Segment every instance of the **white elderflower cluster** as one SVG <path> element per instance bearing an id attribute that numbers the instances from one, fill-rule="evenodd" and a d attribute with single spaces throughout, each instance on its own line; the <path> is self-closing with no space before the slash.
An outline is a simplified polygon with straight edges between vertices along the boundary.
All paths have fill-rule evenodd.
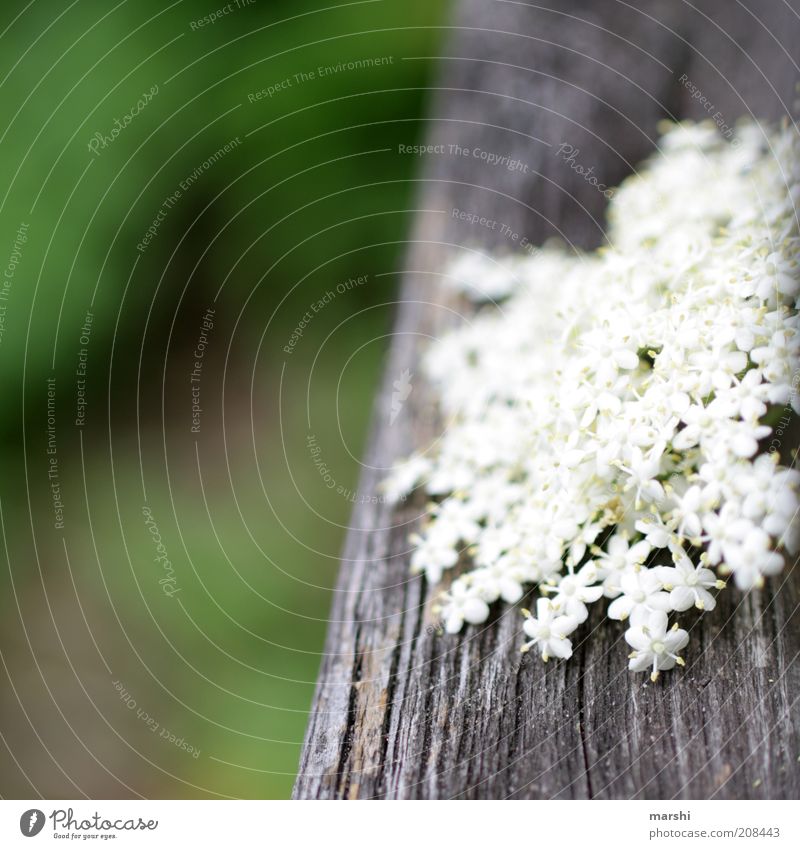
<path id="1" fill-rule="evenodd" d="M 777 130 L 753 123 L 740 126 L 735 145 L 723 140 L 711 126 L 673 125 L 663 136 L 660 152 L 616 193 L 610 207 L 609 247 L 583 256 L 548 247 L 533 256 L 499 262 L 482 255 L 459 260 L 454 274 L 466 294 L 485 301 L 488 291 L 509 296 L 432 345 L 425 358 L 426 375 L 437 389 L 447 429 L 433 448 L 398 465 L 385 487 L 395 499 L 422 485 L 434 499 L 426 524 L 414 538 L 413 568 L 435 583 L 466 554 L 471 566 L 442 596 L 441 611 L 447 633 L 487 620 L 493 601 L 519 602 L 527 585 L 538 584 L 542 593 L 534 613 L 524 611 L 525 652 L 534 648 L 544 658 L 570 658 L 575 631 L 587 618 L 589 605 L 608 598 L 607 617 L 626 622 L 631 670 L 657 674 L 678 664 L 689 637 L 669 616 L 688 609 L 712 610 L 729 574 L 742 591 L 758 587 L 800 549 L 796 524 L 800 473 L 791 468 L 793 444 L 781 444 L 792 411 L 799 412 L 797 388 L 800 360 L 800 243 L 796 206 L 800 200 L 800 147 L 795 126 Z"/>

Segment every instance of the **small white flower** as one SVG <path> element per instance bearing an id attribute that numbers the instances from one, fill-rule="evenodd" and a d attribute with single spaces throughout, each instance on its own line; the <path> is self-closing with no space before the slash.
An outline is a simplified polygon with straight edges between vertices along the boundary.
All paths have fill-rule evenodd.
<path id="1" fill-rule="evenodd" d="M 556 586 L 542 585 L 542 591 L 557 593 L 552 600 L 552 606 L 557 610 L 572 618 L 579 623 L 585 621 L 588 617 L 588 609 L 586 604 L 596 602 L 603 594 L 603 586 L 594 584 L 598 579 L 597 571 L 593 564 L 588 564 L 578 572 L 563 576 Z"/>
<path id="2" fill-rule="evenodd" d="M 724 552 L 733 553 L 755 527 L 751 521 L 741 515 L 741 505 L 732 500 L 723 505 L 719 512 L 712 512 L 703 517 L 704 528 L 707 533 L 708 548 L 707 552 L 709 563 L 716 566 L 722 562 Z"/>
<path id="3" fill-rule="evenodd" d="M 488 304 L 464 325 L 434 341 L 421 364 L 438 397 L 445 432 L 424 451 L 397 468 L 386 485 L 387 496 L 397 500 L 419 485 L 435 500 L 421 534 L 413 538 L 412 568 L 435 582 L 465 554 L 472 566 L 443 599 L 448 630 L 487 620 L 489 603 L 517 603 L 530 583 L 548 594 L 524 628 L 546 658 L 570 655 L 570 632 L 588 617 L 588 605 L 610 598 L 609 618 L 630 620 L 629 641 L 636 641 L 632 668 L 665 669 L 674 664 L 686 634 L 666 630 L 666 612 L 714 608 L 718 575 L 731 574 L 739 589 L 757 588 L 800 550 L 800 473 L 780 464 L 790 458 L 792 411 L 800 413 L 800 235 L 795 207 L 800 195 L 800 139 L 792 126 L 780 129 L 744 122 L 732 146 L 709 126 L 682 124 L 667 133 L 657 155 L 615 194 L 609 210 L 609 247 L 577 257 L 548 246 L 530 256 L 499 259 L 479 252 L 462 252 L 448 279 L 476 301 L 504 297 L 502 308 Z M 675 566 L 646 566 L 654 550 L 656 563 L 669 551 Z M 694 565 L 684 546 L 705 550 Z"/>
<path id="4" fill-rule="evenodd" d="M 552 657 L 567 659 L 572 655 L 572 645 L 568 637 L 578 624 L 575 620 L 568 616 L 561 615 L 548 599 L 542 598 L 537 601 L 536 609 L 537 615 L 534 619 L 529 611 L 524 611 L 525 619 L 523 626 L 525 634 L 531 639 L 521 647 L 521 651 L 528 652 L 535 644 L 541 652 L 542 659 L 546 662 Z"/>
<path id="5" fill-rule="evenodd" d="M 472 509 L 467 502 L 452 497 L 437 506 L 433 514 L 436 522 L 451 529 L 451 536 L 467 544 L 475 542 L 481 534 L 480 524 L 474 518 Z"/>
<path id="6" fill-rule="evenodd" d="M 513 604 L 519 601 L 524 593 L 523 585 L 527 577 L 523 568 L 519 566 L 516 568 L 510 563 L 508 558 L 500 558 L 490 566 L 474 570 L 470 575 L 477 590 L 482 598 L 488 603 L 492 603 L 499 598 L 508 603 Z"/>
<path id="7" fill-rule="evenodd" d="M 708 590 L 712 588 L 722 589 L 726 584 L 718 579 L 712 570 L 701 566 L 695 566 L 688 556 L 683 555 L 676 563 L 675 567 L 657 567 L 656 571 L 665 588 L 670 593 L 669 598 L 672 609 L 679 611 L 684 611 L 694 606 L 701 610 L 710 611 L 716 607 L 716 598 Z"/>
<path id="8" fill-rule="evenodd" d="M 687 631 L 675 627 L 668 631 L 668 615 L 662 611 L 652 612 L 643 624 L 634 626 L 626 631 L 625 639 L 634 650 L 630 655 L 629 668 L 636 673 L 651 669 L 650 677 L 653 682 L 657 680 L 660 671 L 672 669 L 676 664 L 684 665 L 684 661 L 678 654 L 688 643 L 689 639 Z"/>
<path id="9" fill-rule="evenodd" d="M 771 540 L 767 533 L 759 528 L 753 528 L 741 543 L 730 543 L 723 548 L 725 560 L 721 568 L 725 572 L 733 572 L 735 582 L 738 588 L 744 590 L 763 586 L 765 576 L 774 575 L 781 571 L 784 564 L 783 557 L 773 549 Z"/>
<path id="10" fill-rule="evenodd" d="M 493 563 L 505 553 L 519 544 L 519 536 L 513 527 L 503 526 L 487 527 L 481 536 L 476 553 L 475 560 L 479 565 L 488 565 Z"/>
<path id="11" fill-rule="evenodd" d="M 620 534 L 616 534 L 609 539 L 605 551 L 597 550 L 595 563 L 597 567 L 599 576 L 603 579 L 605 595 L 612 598 L 616 597 L 621 591 L 621 581 L 624 574 L 639 567 L 648 557 L 651 549 L 649 541 L 641 540 L 630 546 L 627 538 Z"/>
<path id="12" fill-rule="evenodd" d="M 442 595 L 442 613 L 447 633 L 456 633 L 461 630 L 465 622 L 471 624 L 479 624 L 487 620 L 490 612 L 488 604 L 481 597 L 477 588 L 468 584 L 461 578 L 454 580 L 448 593 Z"/>
<path id="13" fill-rule="evenodd" d="M 495 259 L 486 254 L 476 251 L 470 251 L 461 256 L 450 268 L 448 278 L 450 285 L 461 291 L 473 301 L 491 301 L 505 299 L 519 284 L 519 280 L 514 276 L 512 263 L 501 264 Z"/>
<path id="14" fill-rule="evenodd" d="M 413 573 L 424 572 L 429 583 L 438 583 L 441 579 L 444 570 L 453 567 L 459 559 L 459 553 L 456 547 L 457 539 L 446 526 L 433 525 L 424 536 L 413 534 L 410 539 L 411 543 L 416 546 L 411 559 L 411 568 Z"/>
<path id="15" fill-rule="evenodd" d="M 681 537 L 686 537 L 693 541 L 699 540 L 702 535 L 702 516 L 717 506 L 719 499 L 719 487 L 711 484 L 703 488 L 697 485 L 692 485 L 678 501 L 673 513 L 673 517 L 679 520 L 677 531 Z"/>
<path id="16" fill-rule="evenodd" d="M 697 403 L 687 408 L 682 414 L 682 420 L 686 426 L 677 432 L 672 441 L 673 447 L 680 451 L 685 451 L 697 445 L 704 434 L 713 432 L 716 420 L 712 411 L 702 403 Z"/>
<path id="17" fill-rule="evenodd" d="M 675 530 L 678 523 L 675 519 L 665 523 L 661 516 L 651 514 L 635 521 L 635 530 L 644 535 L 646 543 L 654 548 L 665 548 L 678 543 L 679 537 Z"/>
<path id="18" fill-rule="evenodd" d="M 391 473 L 380 485 L 389 503 L 396 503 L 404 498 L 430 473 L 431 463 L 427 458 L 420 456 L 414 456 L 396 464 L 393 468 Z"/>
<path id="19" fill-rule="evenodd" d="M 664 496 L 664 490 L 662 485 L 656 478 L 661 472 L 661 459 L 664 448 L 663 444 L 658 443 L 645 455 L 637 445 L 631 449 L 631 455 L 627 465 L 620 463 L 620 468 L 629 474 L 629 479 L 625 486 L 626 489 L 635 488 L 637 510 L 642 501 L 657 502 L 662 500 Z"/>
<path id="20" fill-rule="evenodd" d="M 753 280 L 751 289 L 744 291 L 750 291 L 762 300 L 767 300 L 772 295 L 777 293 L 794 296 L 798 295 L 798 287 L 800 280 L 796 261 L 787 259 L 778 253 L 772 253 L 767 259 L 759 276 Z"/>
<path id="21" fill-rule="evenodd" d="M 610 619 L 623 620 L 630 618 L 632 624 L 639 624 L 643 621 L 654 611 L 668 611 L 670 607 L 670 597 L 668 593 L 663 591 L 661 580 L 654 569 L 643 569 L 635 570 L 631 569 L 622 575 L 620 585 L 623 594 L 610 603 L 608 610 L 608 615 Z"/>

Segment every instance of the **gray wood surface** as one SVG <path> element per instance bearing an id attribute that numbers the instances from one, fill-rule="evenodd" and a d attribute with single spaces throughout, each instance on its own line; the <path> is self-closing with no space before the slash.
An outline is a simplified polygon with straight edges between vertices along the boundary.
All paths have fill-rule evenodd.
<path id="1" fill-rule="evenodd" d="M 800 787 L 798 695 L 800 638 L 797 569 L 788 570 L 762 594 L 723 593 L 715 614 L 692 620 L 687 669 L 664 675 L 655 686 L 627 672 L 622 629 L 594 610 L 570 662 L 543 665 L 537 657 L 520 656 L 521 606 L 496 605 L 491 620 L 456 637 L 438 635 L 432 605 L 438 591 L 408 572 L 408 535 L 425 511 L 424 497 L 394 509 L 382 504 L 360 504 L 353 513 L 295 791 L 296 798 L 799 798 Z M 560 143 L 580 149 L 579 161 L 610 186 L 622 179 L 654 146 L 656 125 L 663 117 L 705 117 L 679 78 L 686 73 L 728 125 L 744 113 L 773 119 L 792 109 L 800 38 L 797 0 L 719 0 L 715 2 L 584 0 L 536 3 L 465 0 L 457 5 L 432 92 L 429 142 L 484 150 L 517 158 L 528 166 L 526 174 L 486 164 L 470 156 L 430 155 L 424 163 L 417 218 L 410 242 L 395 330 L 359 490 L 375 493 L 385 468 L 436 434 L 433 400 L 418 374 L 418 356 L 427 339 L 469 317 L 468 308 L 445 293 L 438 277 L 458 244 L 513 250 L 514 244 L 499 232 L 453 219 L 453 207 L 502 222 L 536 244 L 555 234 L 586 248 L 602 242 L 604 197 L 555 155 Z M 392 384 L 404 367 L 412 369 L 414 389 L 395 425 L 388 424 Z"/>

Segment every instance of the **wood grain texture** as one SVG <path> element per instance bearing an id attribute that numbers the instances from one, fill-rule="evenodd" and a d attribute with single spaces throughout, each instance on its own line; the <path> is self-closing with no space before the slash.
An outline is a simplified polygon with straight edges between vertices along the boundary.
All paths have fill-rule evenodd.
<path id="1" fill-rule="evenodd" d="M 798 716 L 800 626 L 797 568 L 789 570 L 762 594 L 723 593 L 715 614 L 685 622 L 691 633 L 687 670 L 664 675 L 656 685 L 628 673 L 623 630 L 596 611 L 578 632 L 573 660 L 544 666 L 537 657 L 521 656 L 521 606 L 495 605 L 491 620 L 456 637 L 439 636 L 431 605 L 439 590 L 408 574 L 409 534 L 424 515 L 424 497 L 395 509 L 383 504 L 359 504 L 352 518 L 296 786 L 296 798 L 799 798 L 800 720 Z M 470 244 L 511 251 L 516 245 L 500 232 L 454 219 L 454 207 L 498 221 L 536 244 L 555 234 L 579 247 L 601 244 L 605 198 L 555 154 L 564 142 L 580 150 L 578 160 L 608 186 L 618 183 L 655 145 L 657 122 L 666 117 L 704 117 L 706 112 L 679 79 L 685 73 L 727 125 L 744 113 L 773 119 L 791 110 L 800 40 L 797 0 L 623 3 L 616 0 L 534 3 L 464 0 L 457 7 L 432 95 L 430 142 L 508 155 L 527 165 L 524 171 L 488 165 L 472 156 L 431 155 L 425 163 L 417 220 L 409 246 L 397 320 L 359 490 L 375 493 L 387 466 L 437 435 L 434 400 L 418 375 L 418 358 L 427 340 L 470 318 L 469 310 L 440 284 L 447 259 Z M 388 424 L 392 383 L 405 367 L 413 371 L 414 390 L 395 424 Z"/>

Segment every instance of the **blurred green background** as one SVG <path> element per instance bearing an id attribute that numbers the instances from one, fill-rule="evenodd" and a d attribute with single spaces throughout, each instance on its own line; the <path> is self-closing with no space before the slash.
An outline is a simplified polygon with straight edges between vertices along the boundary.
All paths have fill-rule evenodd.
<path id="1" fill-rule="evenodd" d="M 204 2 L 39 3 L 6 3 L 0 12 L 2 97 L 0 248 L 4 279 L 0 302 L 0 376 L 4 390 L 0 490 L 3 548 L 0 636 L 5 683 L 0 688 L 0 793 L 5 797 L 284 797 L 290 794 L 323 643 L 338 553 L 357 488 L 358 465 L 392 317 L 397 270 L 413 206 L 417 161 L 397 150 L 423 136 L 433 60 L 440 43 L 447 9 L 443 0 L 383 0 L 338 4 L 274 0 L 215 5 Z"/>

